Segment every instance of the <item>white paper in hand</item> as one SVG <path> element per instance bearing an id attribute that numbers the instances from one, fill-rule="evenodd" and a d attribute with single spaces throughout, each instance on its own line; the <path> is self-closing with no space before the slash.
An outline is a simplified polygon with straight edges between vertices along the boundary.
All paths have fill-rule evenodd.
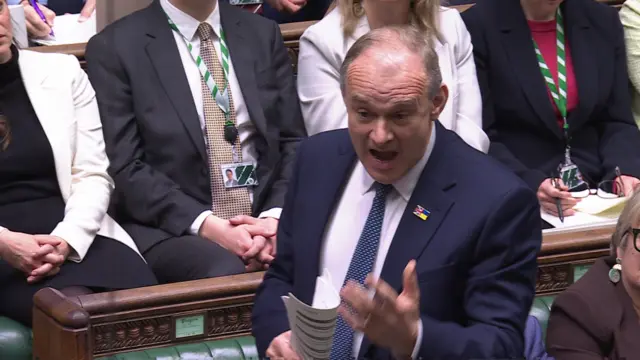
<path id="1" fill-rule="evenodd" d="M 296 353 L 306 360 L 317 359 L 329 359 L 337 315 L 337 309 L 340 303 L 340 297 L 333 285 L 329 271 L 325 269 L 322 275 L 317 278 L 314 297 L 314 303 L 310 306 L 302 302 L 290 293 L 282 298 L 286 308 L 290 327 L 292 333 L 291 344 Z"/>

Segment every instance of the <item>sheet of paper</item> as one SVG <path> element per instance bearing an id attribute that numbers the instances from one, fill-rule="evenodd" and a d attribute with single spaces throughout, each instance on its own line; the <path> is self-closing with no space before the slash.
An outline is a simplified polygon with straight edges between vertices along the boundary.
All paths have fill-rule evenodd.
<path id="1" fill-rule="evenodd" d="M 628 197 L 618 198 L 602 198 L 596 195 L 590 195 L 579 202 L 574 208 L 576 211 L 575 215 L 565 217 L 562 223 L 558 217 L 547 213 L 541 209 L 541 218 L 556 228 L 582 228 L 593 225 L 602 225 L 611 223 L 615 224 L 619 216 L 627 201 Z"/>
<path id="2" fill-rule="evenodd" d="M 20 5 L 10 5 L 9 8 L 11 16 L 13 35 L 13 37 L 17 44 L 20 48 L 26 48 L 29 46 L 28 39 L 24 8 Z"/>
<path id="3" fill-rule="evenodd" d="M 541 218 L 556 228 L 581 228 L 590 225 L 598 224 L 615 223 L 617 219 L 614 219 L 592 215 L 580 212 L 576 212 L 573 216 L 564 216 L 564 222 L 561 222 L 558 217 L 547 213 L 541 210 Z"/>
<path id="4" fill-rule="evenodd" d="M 329 271 L 325 269 L 322 275 L 317 278 L 314 299 L 314 303 L 310 306 L 302 302 L 290 293 L 282 298 L 286 308 L 290 327 L 292 332 L 291 343 L 294 350 L 305 360 L 320 359 L 329 359 L 334 331 L 337 317 L 337 309 L 340 303 L 340 297 L 333 285 Z"/>
<path id="5" fill-rule="evenodd" d="M 628 199 L 627 197 L 621 197 L 605 198 L 595 195 L 591 195 L 585 198 L 584 198 L 576 205 L 574 209 L 583 213 L 605 217 L 618 217 L 625 205 Z"/>
<path id="6" fill-rule="evenodd" d="M 72 14 L 57 16 L 54 21 L 53 30 L 56 38 L 38 39 L 33 39 L 34 42 L 44 45 L 56 45 L 71 44 L 84 43 L 88 42 L 91 37 L 95 35 L 97 31 L 96 15 L 95 10 L 93 14 L 89 19 L 82 23 L 78 22 L 80 15 L 78 14 Z"/>

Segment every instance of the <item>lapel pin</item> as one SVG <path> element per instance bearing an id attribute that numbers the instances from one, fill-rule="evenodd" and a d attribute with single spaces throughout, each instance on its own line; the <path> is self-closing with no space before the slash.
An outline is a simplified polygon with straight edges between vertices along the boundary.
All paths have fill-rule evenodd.
<path id="1" fill-rule="evenodd" d="M 419 205 L 418 204 L 414 210 L 413 214 L 418 217 L 422 220 L 427 220 L 430 214 L 430 212 Z"/>

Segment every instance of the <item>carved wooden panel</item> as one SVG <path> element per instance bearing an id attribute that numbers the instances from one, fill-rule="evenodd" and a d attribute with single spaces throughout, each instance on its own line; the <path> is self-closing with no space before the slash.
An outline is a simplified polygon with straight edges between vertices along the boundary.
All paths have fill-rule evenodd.
<path id="1" fill-rule="evenodd" d="M 573 283 L 573 272 L 571 264 L 567 263 L 568 264 L 563 264 L 544 266 L 539 266 L 537 274 L 536 290 L 536 294 L 561 291 L 565 289 Z"/>
<path id="2" fill-rule="evenodd" d="M 111 352 L 123 349 L 131 349 L 144 346 L 157 345 L 170 342 L 171 338 L 170 333 L 172 328 L 170 316 L 163 316 L 163 317 L 126 321 L 93 326 L 94 353 L 98 354 L 107 352 Z"/>
<path id="3" fill-rule="evenodd" d="M 208 336 L 213 337 L 217 337 L 238 334 L 236 333 L 251 332 L 251 322 L 252 304 L 246 304 L 244 305 L 231 307 L 209 311 L 209 315 L 208 315 L 210 327 L 209 326 Z"/>

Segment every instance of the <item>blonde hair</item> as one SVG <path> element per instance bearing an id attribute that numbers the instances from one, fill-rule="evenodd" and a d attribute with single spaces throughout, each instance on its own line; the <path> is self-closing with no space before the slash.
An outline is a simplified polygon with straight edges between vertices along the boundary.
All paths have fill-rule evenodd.
<path id="1" fill-rule="evenodd" d="M 434 34 L 437 39 L 443 41 L 439 29 L 439 22 L 440 0 L 411 0 L 410 20 L 410 24 L 415 26 L 421 31 L 426 34 Z M 365 0 L 338 0 L 339 10 L 342 16 L 342 24 L 344 36 L 349 37 L 353 34 L 359 21 L 365 14 L 362 2 Z"/>
<path id="2" fill-rule="evenodd" d="M 615 256 L 618 248 L 623 250 L 626 248 L 627 244 L 628 235 L 631 230 L 640 220 L 640 190 L 635 190 L 628 200 L 618 219 L 614 233 L 612 234 L 611 243 L 611 255 Z"/>

